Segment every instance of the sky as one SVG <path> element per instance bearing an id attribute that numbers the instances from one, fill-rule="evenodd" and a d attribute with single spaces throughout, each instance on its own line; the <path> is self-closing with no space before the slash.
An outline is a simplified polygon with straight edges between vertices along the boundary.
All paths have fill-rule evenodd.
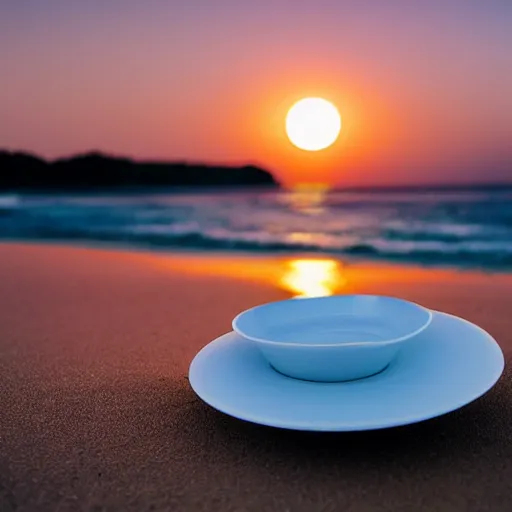
<path id="1" fill-rule="evenodd" d="M 92 150 L 153 160 L 183 160 L 229 164 L 255 163 L 272 171 L 283 183 L 322 182 L 343 185 L 381 185 L 512 181 L 512 0 L 308 0 L 86 0 L 0 0 L 0 147 L 35 152 L 49 159 Z M 285 114 L 294 102 L 306 96 L 323 96 L 338 107 L 344 124 L 339 140 L 330 149 L 315 153 L 304 152 L 290 144 L 285 135 Z"/>

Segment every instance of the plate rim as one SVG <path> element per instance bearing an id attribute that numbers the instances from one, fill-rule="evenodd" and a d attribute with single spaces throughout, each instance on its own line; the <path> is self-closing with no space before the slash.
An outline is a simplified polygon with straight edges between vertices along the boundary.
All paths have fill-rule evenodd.
<path id="1" fill-rule="evenodd" d="M 408 418 L 402 416 L 399 420 L 368 424 L 355 423 L 351 424 L 347 423 L 326 423 L 314 425 L 297 421 L 289 422 L 278 419 L 274 421 L 256 415 L 244 414 L 226 407 L 222 404 L 219 406 L 215 399 L 208 394 L 203 392 L 199 393 L 194 383 L 194 371 L 204 353 L 215 349 L 214 344 L 225 338 L 233 336 L 240 336 L 234 330 L 227 332 L 211 341 L 200 350 L 194 357 L 189 367 L 188 378 L 190 386 L 198 398 L 217 411 L 240 420 L 260 425 L 283 429 L 301 431 L 334 432 L 366 431 L 387 429 L 419 423 L 451 413 L 475 401 L 492 389 L 501 377 L 505 368 L 506 363 L 502 349 L 492 335 L 479 326 L 465 319 L 455 315 L 431 309 L 433 318 L 438 315 L 447 316 L 464 323 L 483 334 L 489 344 L 494 350 L 499 359 L 496 366 L 496 370 L 485 386 L 477 393 L 469 399 L 466 398 L 455 405 L 419 416 L 415 415 Z"/>

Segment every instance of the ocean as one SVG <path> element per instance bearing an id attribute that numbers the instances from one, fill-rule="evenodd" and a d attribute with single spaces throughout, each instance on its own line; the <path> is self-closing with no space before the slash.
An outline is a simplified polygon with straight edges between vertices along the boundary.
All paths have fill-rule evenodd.
<path id="1" fill-rule="evenodd" d="M 237 251 L 266 253 L 300 253 L 327 254 L 349 260 L 376 260 L 440 266 L 512 271 L 512 189 L 487 191 L 408 191 L 336 192 L 248 191 L 209 193 L 102 195 L 0 195 L 0 240 L 31 240 L 82 243 L 105 243 L 128 247 L 164 250 Z"/>

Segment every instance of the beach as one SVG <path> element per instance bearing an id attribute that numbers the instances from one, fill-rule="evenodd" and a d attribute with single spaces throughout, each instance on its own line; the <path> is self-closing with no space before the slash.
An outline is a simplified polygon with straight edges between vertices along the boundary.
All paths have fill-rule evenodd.
<path id="1" fill-rule="evenodd" d="M 374 432 L 342 434 L 312 434 L 268 428 L 230 418 L 202 403 L 191 390 L 187 378 L 188 367 L 195 354 L 211 340 L 231 330 L 231 320 L 238 312 L 260 303 L 300 295 L 340 293 L 371 293 L 395 295 L 468 319 L 486 329 L 500 344 L 508 362 L 512 354 L 512 274 L 495 272 L 463 271 L 371 263 L 352 264 L 318 256 L 210 255 L 203 253 L 150 253 L 53 245 L 0 243 L 0 511 L 134 510 L 211 511 L 407 511 L 440 510 L 509 511 L 512 507 L 512 382 L 509 370 L 486 396 L 454 413 L 416 425 Z"/>

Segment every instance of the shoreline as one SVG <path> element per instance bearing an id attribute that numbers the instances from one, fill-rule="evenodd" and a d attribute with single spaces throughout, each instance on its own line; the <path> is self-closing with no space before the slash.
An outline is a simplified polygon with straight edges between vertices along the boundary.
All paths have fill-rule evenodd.
<path id="1" fill-rule="evenodd" d="M 18 246 L 55 247 L 85 249 L 122 253 L 142 254 L 160 256 L 189 256 L 210 259 L 220 259 L 225 258 L 265 260 L 302 259 L 326 259 L 338 261 L 347 266 L 354 267 L 388 268 L 393 269 L 400 268 L 453 273 L 512 276 L 512 267 L 488 267 L 473 265 L 453 265 L 438 263 L 423 263 L 403 260 L 395 260 L 383 258 L 359 257 L 340 255 L 328 252 L 294 251 L 263 251 L 254 252 L 237 249 L 232 250 L 218 249 L 208 249 L 174 246 L 167 247 L 135 245 L 129 243 L 100 241 L 45 239 L 0 238 L 0 246 Z"/>

